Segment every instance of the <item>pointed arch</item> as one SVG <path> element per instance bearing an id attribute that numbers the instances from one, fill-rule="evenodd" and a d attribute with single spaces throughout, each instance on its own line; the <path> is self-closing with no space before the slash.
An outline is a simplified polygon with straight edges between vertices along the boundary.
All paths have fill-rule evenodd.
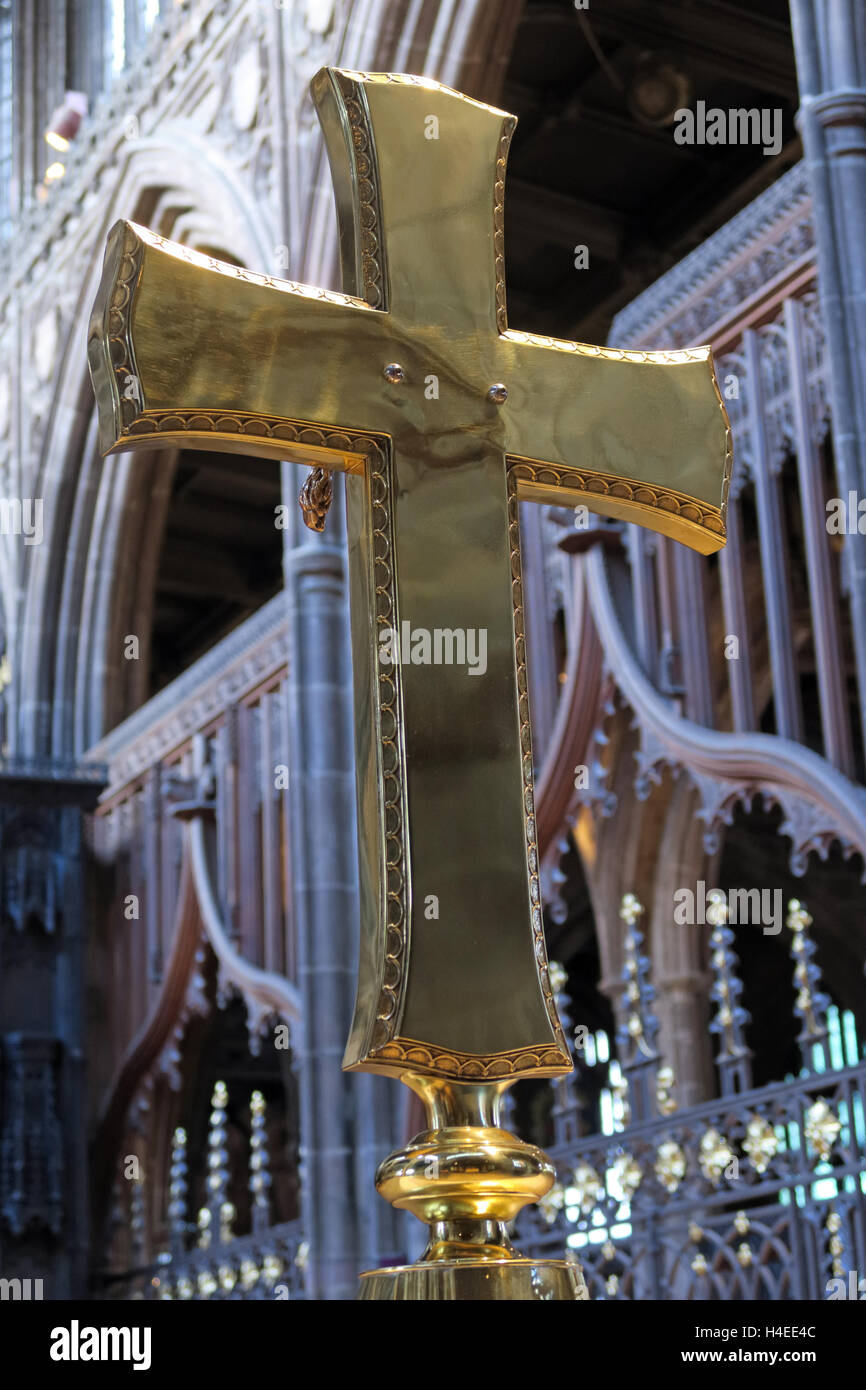
<path id="1" fill-rule="evenodd" d="M 125 631 L 138 632 L 146 652 L 160 543 L 176 454 L 101 459 L 98 452 L 94 406 L 84 351 L 89 314 L 101 273 L 102 249 L 108 230 L 120 216 L 157 225 L 160 234 L 182 236 L 188 244 L 213 250 L 240 264 L 266 264 L 273 252 L 273 232 L 266 208 L 250 198 L 242 179 L 214 144 L 181 122 L 168 122 L 152 137 L 130 142 L 114 190 L 92 232 L 90 253 L 64 344 L 51 410 L 37 468 L 36 495 L 53 499 L 46 511 L 44 543 L 27 549 L 15 666 L 19 696 L 16 750 L 27 755 L 78 756 L 147 695 L 141 685 L 146 662 L 124 663 L 120 644 Z M 127 562 L 138 551 L 139 565 Z"/>

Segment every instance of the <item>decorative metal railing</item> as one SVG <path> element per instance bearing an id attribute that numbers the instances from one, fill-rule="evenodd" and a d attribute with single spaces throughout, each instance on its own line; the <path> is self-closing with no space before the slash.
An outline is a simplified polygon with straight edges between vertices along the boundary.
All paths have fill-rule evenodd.
<path id="1" fill-rule="evenodd" d="M 131 1267 L 106 1277 L 107 1297 L 125 1299 L 196 1300 L 221 1299 L 242 1300 L 297 1299 L 304 1297 L 303 1273 L 307 1250 L 298 1220 L 272 1224 L 270 1166 L 265 1124 L 266 1104 L 261 1092 L 255 1090 L 250 1097 L 250 1138 L 246 1180 L 250 1201 L 250 1231 L 236 1235 L 237 1212 L 229 1197 L 231 1177 L 226 1118 L 228 1091 L 225 1083 L 219 1080 L 213 1090 L 206 1148 L 205 1200 L 192 1220 L 187 1132 L 179 1126 L 172 1136 L 167 1209 L 161 1222 L 145 1219 L 146 1189 L 144 1176 L 129 1184 L 128 1210 L 115 1212 L 115 1222 Z M 166 1238 L 154 1259 L 146 1260 L 148 1226 L 161 1226 Z"/>
<path id="2" fill-rule="evenodd" d="M 582 1263 L 592 1297 L 611 1299 L 822 1299 L 849 1287 L 850 1274 L 866 1270 L 866 1059 L 845 1066 L 830 1038 L 827 997 L 822 993 L 808 930 L 812 920 L 798 901 L 789 903 L 788 920 L 803 1071 L 801 1075 L 755 1089 L 743 1029 L 749 1018 L 739 1002 L 740 984 L 724 900 L 716 893 L 709 925 L 720 1097 L 678 1112 L 672 1074 L 656 1051 L 657 1024 L 651 1010 L 653 994 L 637 922 L 643 909 L 630 894 L 622 903 L 626 934 L 623 975 L 625 1016 L 619 1035 L 604 1132 L 583 1137 L 581 1077 L 586 1075 L 586 1058 L 578 1054 L 576 1075 L 557 1083 L 553 1119 L 556 1140 L 549 1148 L 559 1178 L 543 1203 L 523 1214 L 519 1234 L 521 1247 L 536 1255 L 572 1250 Z M 860 1050 L 849 1035 L 848 1050 Z"/>

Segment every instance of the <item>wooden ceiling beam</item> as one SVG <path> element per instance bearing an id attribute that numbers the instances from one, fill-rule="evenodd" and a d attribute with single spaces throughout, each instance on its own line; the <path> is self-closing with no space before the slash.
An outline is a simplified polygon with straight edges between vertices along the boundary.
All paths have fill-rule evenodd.
<path id="1" fill-rule="evenodd" d="M 746 9 L 716 0 L 686 7 L 675 0 L 617 0 L 594 8 L 588 17 L 597 38 L 607 37 L 639 47 L 676 52 L 713 74 L 797 102 L 797 84 L 792 42 L 789 28 Z"/>
<path id="2" fill-rule="evenodd" d="M 554 127 L 567 123 L 573 126 L 578 134 L 590 139 L 596 136 L 614 136 L 642 153 L 661 151 L 672 154 L 683 164 L 699 162 L 702 156 L 701 148 L 676 144 L 672 127 L 657 127 L 641 123 L 627 114 L 585 103 L 577 94 L 559 89 L 541 94 L 537 89 L 509 80 L 503 93 L 502 104 L 519 115 L 518 132 L 523 128 L 521 156 L 525 157 L 525 147 L 540 137 L 547 139 Z M 508 190 L 512 185 L 512 179 L 508 179 Z"/>
<path id="3" fill-rule="evenodd" d="M 797 102 L 797 83 L 792 41 L 789 26 L 722 0 L 701 0 L 701 4 L 684 4 L 677 0 L 605 0 L 604 5 L 592 5 L 585 16 L 597 41 L 607 39 L 639 49 L 672 52 L 717 75 Z M 525 24 L 562 28 L 564 20 L 572 23 L 576 38 L 582 38 L 581 15 L 576 11 L 569 15 L 555 5 L 542 5 L 526 10 Z"/>

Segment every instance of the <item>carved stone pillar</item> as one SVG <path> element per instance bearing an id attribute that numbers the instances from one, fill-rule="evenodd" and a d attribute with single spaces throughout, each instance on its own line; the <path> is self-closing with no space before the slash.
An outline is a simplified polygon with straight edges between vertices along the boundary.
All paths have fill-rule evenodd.
<path id="1" fill-rule="evenodd" d="M 99 795 L 98 781 L 49 765 L 0 774 L 0 1073 L 3 1123 L 0 1132 L 0 1276 L 42 1281 L 45 1299 L 81 1298 L 87 1295 L 89 1233 L 84 1055 L 83 1050 L 85 982 L 83 961 L 86 912 L 83 857 L 83 817 Z"/>
<path id="2" fill-rule="evenodd" d="M 323 538 L 303 529 L 298 510 L 286 535 L 285 573 L 289 618 L 289 713 L 293 906 L 304 1017 L 303 1036 L 297 1048 L 300 1103 L 301 1211 L 310 1253 L 306 1276 L 308 1298 L 355 1299 L 358 1272 L 398 1253 L 396 1218 L 374 1190 L 373 1174 L 388 1145 L 398 1141 L 394 1117 L 400 1099 L 397 1087 L 382 1078 L 342 1073 L 341 1064 L 352 1015 L 357 966 L 359 912 L 356 851 L 352 673 L 349 646 L 343 488 L 338 485 Z M 283 493 L 296 496 L 303 471 L 286 465 Z"/>

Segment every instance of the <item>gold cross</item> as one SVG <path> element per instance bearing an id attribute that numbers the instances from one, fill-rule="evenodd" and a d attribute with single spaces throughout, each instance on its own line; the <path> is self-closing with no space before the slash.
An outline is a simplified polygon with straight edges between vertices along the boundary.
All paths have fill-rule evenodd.
<path id="1" fill-rule="evenodd" d="M 575 505 L 641 524 L 708 554 L 722 545 L 730 457 L 727 422 L 707 347 L 660 353 L 612 350 L 511 331 L 506 324 L 503 236 L 504 167 L 515 118 L 422 78 L 323 69 L 312 84 L 335 185 L 345 294 L 332 293 L 229 266 L 124 221 L 112 230 L 88 344 L 104 452 L 161 447 L 201 448 L 300 461 L 347 474 L 362 907 L 362 942 L 358 1000 L 344 1065 L 350 1068 L 474 1082 L 567 1072 L 571 1064 L 554 1005 L 543 938 L 533 793 L 518 524 L 519 500 Z"/>

